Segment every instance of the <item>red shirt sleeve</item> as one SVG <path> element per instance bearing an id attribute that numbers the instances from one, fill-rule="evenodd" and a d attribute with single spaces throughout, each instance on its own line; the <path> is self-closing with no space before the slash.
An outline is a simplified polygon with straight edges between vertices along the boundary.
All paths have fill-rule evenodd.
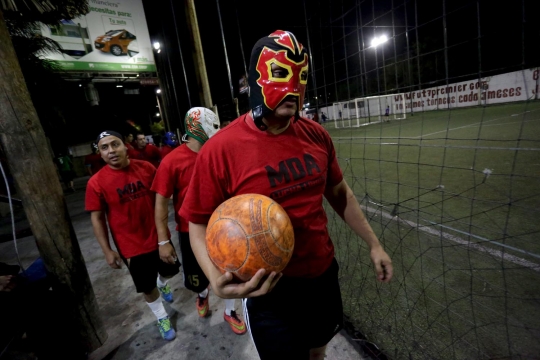
<path id="1" fill-rule="evenodd" d="M 333 187 L 339 184 L 343 179 L 343 175 L 338 162 L 337 159 L 334 145 L 330 136 L 325 129 L 324 131 L 325 135 L 326 142 L 327 144 L 329 157 L 328 162 L 327 187 Z"/>
<path id="2" fill-rule="evenodd" d="M 175 181 L 171 167 L 171 161 L 164 160 L 160 165 L 157 170 L 151 188 L 151 190 L 157 193 L 166 198 L 168 198 L 173 195 Z"/>
<path id="3" fill-rule="evenodd" d="M 227 188 L 227 177 L 225 171 L 225 165 L 219 162 L 219 158 L 215 156 L 216 151 L 212 149 L 212 143 L 207 143 L 201 150 L 197 158 L 194 171 L 186 197 L 180 211 L 180 216 L 188 221 L 198 224 L 207 224 L 213 212 L 219 205 L 230 197 Z"/>
<path id="4" fill-rule="evenodd" d="M 103 194 L 102 194 L 100 189 L 97 185 L 96 181 L 96 177 L 94 175 L 89 181 L 87 185 L 86 191 L 85 202 L 85 211 L 101 211 L 105 210 L 105 206 Z"/>

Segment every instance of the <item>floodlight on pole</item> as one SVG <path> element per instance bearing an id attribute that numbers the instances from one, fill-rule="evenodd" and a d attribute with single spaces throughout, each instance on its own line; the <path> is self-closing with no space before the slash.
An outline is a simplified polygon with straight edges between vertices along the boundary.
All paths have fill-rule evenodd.
<path id="1" fill-rule="evenodd" d="M 378 37 L 376 37 L 371 41 L 371 45 L 372 47 L 376 47 L 381 44 L 387 41 L 388 39 L 386 35 L 382 35 Z"/>
<path id="2" fill-rule="evenodd" d="M 161 89 L 157 89 L 156 92 L 158 94 L 162 93 L 161 92 Z"/>
<path id="3" fill-rule="evenodd" d="M 153 43 L 153 46 L 155 50 L 159 50 L 160 48 L 160 43 L 156 41 Z"/>

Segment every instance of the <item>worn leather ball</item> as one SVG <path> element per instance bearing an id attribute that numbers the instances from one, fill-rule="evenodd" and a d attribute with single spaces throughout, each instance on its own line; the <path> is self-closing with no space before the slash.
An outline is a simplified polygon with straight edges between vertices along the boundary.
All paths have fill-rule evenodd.
<path id="1" fill-rule="evenodd" d="M 209 221 L 206 233 L 206 244 L 208 255 L 217 268 L 223 273 L 230 272 L 240 281 L 247 281 L 261 268 L 266 269 L 266 275 L 273 271 L 279 273 L 284 269 L 292 256 L 294 245 L 294 231 L 289 217 L 283 208 L 269 197 L 257 194 L 243 194 L 231 198 L 222 203 L 214 212 Z"/>

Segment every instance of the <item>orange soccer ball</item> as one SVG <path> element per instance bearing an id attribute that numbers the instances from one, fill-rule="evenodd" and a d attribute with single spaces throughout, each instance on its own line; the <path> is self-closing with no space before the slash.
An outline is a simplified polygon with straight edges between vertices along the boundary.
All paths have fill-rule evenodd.
<path id="1" fill-rule="evenodd" d="M 246 194 L 233 197 L 222 203 L 214 212 L 209 221 L 206 233 L 206 245 L 209 257 L 215 265 L 223 272 L 230 272 L 242 281 L 248 281 L 259 269 L 264 268 L 267 274 L 273 271 L 281 272 L 288 263 L 292 255 L 294 246 L 294 232 L 290 219 L 284 209 L 277 203 L 265 196 L 257 194 Z"/>

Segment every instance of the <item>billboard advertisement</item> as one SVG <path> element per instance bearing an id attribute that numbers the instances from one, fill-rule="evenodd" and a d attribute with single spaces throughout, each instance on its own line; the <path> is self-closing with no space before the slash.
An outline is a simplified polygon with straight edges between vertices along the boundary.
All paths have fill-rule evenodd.
<path id="1" fill-rule="evenodd" d="M 68 20 L 63 20 L 59 26 L 49 26 L 42 24 L 40 28 L 42 36 L 50 38 L 58 43 L 62 49 L 60 53 L 52 53 L 45 55 L 46 59 L 56 60 L 64 70 L 89 71 L 132 71 L 139 72 L 156 71 L 150 38 L 143 9 L 142 0 L 88 0 L 89 13 L 84 16 Z"/>

